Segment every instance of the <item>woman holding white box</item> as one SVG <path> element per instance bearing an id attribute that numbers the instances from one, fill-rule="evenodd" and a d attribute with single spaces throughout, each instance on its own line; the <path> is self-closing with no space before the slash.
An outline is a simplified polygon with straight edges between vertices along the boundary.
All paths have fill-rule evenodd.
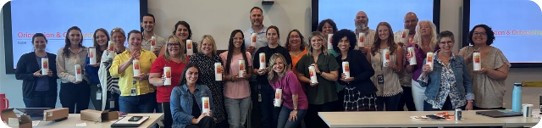
<path id="1" fill-rule="evenodd" d="M 261 128 L 275 128 L 276 126 L 279 110 L 273 108 L 273 99 L 274 91 L 267 80 L 267 73 L 270 71 L 268 67 L 269 58 L 275 53 L 279 53 L 285 56 L 287 64 L 291 66 L 291 58 L 287 49 L 281 46 L 279 42 L 280 38 L 279 30 L 277 26 L 269 26 L 266 31 L 266 35 L 268 43 L 268 45 L 264 47 L 259 48 L 255 53 L 253 64 L 253 73 L 256 74 L 257 80 L 258 82 L 255 88 L 258 92 L 258 96 L 253 103 L 260 103 L 260 110 L 262 114 L 261 121 Z"/>
<path id="2" fill-rule="evenodd" d="M 55 62 L 56 55 L 46 52 L 47 39 L 45 35 L 41 33 L 35 33 L 32 38 L 32 44 L 35 51 L 22 55 L 17 64 L 15 75 L 17 80 L 22 80 L 22 90 L 23 100 L 26 108 L 36 107 L 40 107 L 55 108 L 56 103 L 57 99 L 57 81 L 58 77 L 56 73 L 56 60 Z"/>
<path id="3" fill-rule="evenodd" d="M 224 52 L 220 54 L 222 61 L 225 65 L 224 80 L 226 81 L 224 85 L 224 101 L 226 110 L 228 114 L 228 121 L 230 128 L 243 128 L 247 121 L 248 113 L 250 109 L 251 102 L 250 95 L 250 85 L 248 80 L 252 73 L 252 58 L 250 53 L 246 51 L 244 36 L 243 32 L 241 30 L 237 29 L 232 31 L 229 40 L 228 51 Z"/>
<path id="4" fill-rule="evenodd" d="M 401 73 L 403 69 L 403 59 L 404 53 L 402 49 L 394 42 L 393 32 L 389 23 L 385 22 L 380 22 L 377 27 L 377 33 L 375 36 L 375 41 L 372 46 L 369 58 L 375 73 L 371 79 L 374 83 L 378 91 L 376 92 L 377 98 L 377 110 L 382 111 L 384 110 L 389 111 L 395 111 L 399 110 L 399 102 L 401 98 L 403 90 L 400 84 L 399 77 L 399 73 Z"/>
<path id="5" fill-rule="evenodd" d="M 177 128 L 215 128 L 214 110 L 215 110 L 212 100 L 214 98 L 211 91 L 207 86 L 203 85 L 199 81 L 201 74 L 200 69 L 197 65 L 193 63 L 189 63 L 183 71 L 183 75 L 180 86 L 176 86 L 172 91 L 170 101 L 171 114 L 173 119 L 173 123 L 172 127 Z"/>
<path id="6" fill-rule="evenodd" d="M 110 67 L 112 66 L 112 62 L 115 57 L 116 56 L 126 50 L 124 43 L 126 39 L 125 33 L 123 29 L 117 27 L 112 29 L 110 35 L 111 33 L 111 41 L 108 42 L 108 48 L 104 52 L 101 57 L 100 66 L 98 73 L 102 90 L 102 96 L 101 111 L 106 109 L 118 111 L 119 109 L 118 101 L 120 94 L 120 90 L 118 85 L 118 81 L 119 81 L 118 77 L 112 77 L 109 72 Z"/>
<path id="7" fill-rule="evenodd" d="M 461 56 L 456 56 L 452 50 L 455 43 L 453 33 L 449 31 L 444 31 L 439 34 L 438 39 L 438 46 L 432 62 L 426 61 L 424 67 L 423 65 L 422 73 L 418 79 L 419 83 L 424 87 L 426 87 L 425 94 L 424 111 L 454 110 L 458 108 L 462 109 L 471 110 L 473 109 L 473 105 L 474 95 L 472 89 L 472 85 L 471 78 L 467 69 L 466 65 Z M 427 63 L 433 63 L 432 69 Z"/>
<path id="8" fill-rule="evenodd" d="M 473 46 L 466 46 L 460 50 L 459 54 L 464 57 L 466 63 L 473 80 L 473 87 L 475 95 L 475 109 L 504 109 L 503 101 L 505 93 L 505 82 L 511 65 L 500 49 L 491 46 L 491 45 L 495 39 L 494 31 L 488 26 L 484 24 L 480 24 L 473 27 L 469 34 L 469 43 Z"/>
<path id="9" fill-rule="evenodd" d="M 185 21 L 178 21 L 175 25 L 172 34 L 176 36 L 182 41 L 183 47 L 184 48 L 185 48 L 184 52 L 188 55 L 192 55 L 199 52 L 197 51 L 199 50 L 196 42 L 193 42 L 191 36 L 192 36 L 192 32 L 189 24 Z M 192 44 L 192 46 L 187 46 L 188 43 Z M 163 50 L 165 50 L 164 48 Z"/>
<path id="10" fill-rule="evenodd" d="M 156 105 L 155 90 L 153 86 L 149 84 L 148 77 L 152 62 L 157 58 L 154 53 L 150 51 L 144 50 L 141 45 L 142 41 L 142 34 L 137 30 L 133 30 L 128 33 L 128 41 L 129 49 L 117 55 L 114 59 L 112 65 L 109 70 L 111 77 L 119 77 L 119 86 L 121 94 L 119 98 L 119 103 L 120 111 L 124 113 L 149 113 L 153 112 Z"/>
<path id="11" fill-rule="evenodd" d="M 170 96 L 172 91 L 174 87 L 180 85 L 180 80 L 182 76 L 182 72 L 188 62 L 188 57 L 184 54 L 184 50 L 181 45 L 181 41 L 177 37 L 172 35 L 168 37 L 165 47 L 167 50 L 164 55 L 159 56 L 152 64 L 149 77 L 149 82 L 156 87 L 156 102 L 158 103 L 158 107 L 157 112 L 164 113 L 164 126 L 167 128 L 171 127 L 172 121 L 171 111 L 170 106 Z"/>
<path id="12" fill-rule="evenodd" d="M 323 34 L 327 41 L 326 43 L 328 50 L 327 48 L 328 53 L 329 53 L 335 57 L 339 55 L 338 51 L 336 51 L 331 47 L 329 46 L 333 45 L 331 43 L 331 37 L 332 37 L 334 33 L 338 31 L 336 24 L 332 19 L 327 19 L 323 20 L 318 24 L 317 31 L 321 32 Z"/>
<path id="13" fill-rule="evenodd" d="M 210 35 L 204 35 L 202 38 L 201 43 L 198 48 L 199 53 L 194 53 L 189 59 L 189 63 L 194 63 L 200 67 L 199 76 L 199 81 L 201 81 L 201 84 L 207 86 L 210 90 L 213 97 L 214 98 L 210 100 L 214 108 L 213 113 L 213 117 L 216 118 L 217 127 L 226 127 L 223 125 L 227 125 L 225 112 L 223 91 L 224 91 L 223 83 L 223 79 L 216 79 L 222 75 L 215 74 L 215 70 L 218 74 L 219 73 L 223 72 L 223 66 L 218 67 L 220 68 L 215 68 L 215 64 L 223 65 L 220 58 L 216 52 L 217 47 L 214 38 Z"/>
<path id="14" fill-rule="evenodd" d="M 102 93 L 103 93 L 100 83 L 98 72 L 100 65 L 102 55 L 104 52 L 108 47 L 108 42 L 110 39 L 108 33 L 105 29 L 101 28 L 98 28 L 94 33 L 93 37 L 94 47 L 90 47 L 88 51 L 88 55 L 86 61 L 85 72 L 85 76 L 88 78 L 90 87 L 90 99 L 96 110 L 102 110 L 102 101 L 103 97 Z"/>
<path id="15" fill-rule="evenodd" d="M 412 56 L 415 56 L 416 64 L 410 63 L 406 68 L 407 72 L 412 72 L 412 82 L 411 80 L 412 85 L 411 87 L 412 97 L 417 111 L 423 111 L 425 91 L 425 87 L 423 87 L 416 81 L 420 75 L 422 71 L 423 62 L 426 58 L 427 53 L 434 52 L 435 48 L 437 44 L 437 33 L 435 25 L 430 21 L 420 21 L 416 27 L 416 32 L 414 36 L 414 43 L 406 46 L 414 50 L 414 55 L 410 54 L 406 54 L 407 58 L 412 58 Z"/>
<path id="16" fill-rule="evenodd" d="M 310 42 L 308 53 L 299 60 L 296 67 L 297 73 L 296 75 L 305 88 L 309 105 L 305 121 L 308 127 L 313 128 L 323 127 L 327 126 L 323 120 L 318 116 L 317 112 L 334 111 L 338 109 L 336 104 L 338 100 L 336 83 L 338 76 L 338 72 L 339 66 L 336 61 L 334 56 L 330 55 L 327 51 L 325 37 L 321 33 L 316 31 L 309 36 Z"/>
<path id="17" fill-rule="evenodd" d="M 88 54 L 86 47 L 82 46 L 83 37 L 81 29 L 76 26 L 74 26 L 68 29 L 65 41 L 65 45 L 63 48 L 59 49 L 56 60 L 57 64 L 57 71 L 58 75 L 61 80 L 61 87 L 59 96 L 62 106 L 69 108 L 70 113 L 78 113 L 82 110 L 87 109 L 90 98 L 90 89 L 87 83 L 87 79 L 84 79 L 83 69 L 82 68 L 86 66 L 85 59 Z"/>
<path id="18" fill-rule="evenodd" d="M 367 60 L 364 54 L 358 50 L 354 50 L 356 43 L 356 35 L 352 31 L 345 29 L 336 32 L 333 38 L 334 49 L 340 53 L 336 59 L 338 63 L 342 63 L 342 65 L 339 69 L 339 74 L 341 74 L 339 78 L 339 84 L 345 85 L 345 91 L 344 95 L 338 97 L 345 97 L 342 102 L 344 107 L 343 110 L 348 111 L 376 111 L 376 88 L 370 78 L 374 75 L 374 71 L 371 65 Z"/>
<path id="19" fill-rule="evenodd" d="M 301 86 L 301 85 L 294 72 L 290 70 L 291 67 L 287 65 L 284 56 L 276 53 L 271 56 L 270 60 L 270 64 L 271 70 L 268 74 L 268 80 L 271 85 L 275 90 L 274 105 L 276 107 L 280 107 L 281 109 L 278 117 L 278 121 L 277 128 L 294 128 L 298 127 L 304 118 L 304 116 L 307 112 L 308 104 L 307 98 L 304 91 Z"/>

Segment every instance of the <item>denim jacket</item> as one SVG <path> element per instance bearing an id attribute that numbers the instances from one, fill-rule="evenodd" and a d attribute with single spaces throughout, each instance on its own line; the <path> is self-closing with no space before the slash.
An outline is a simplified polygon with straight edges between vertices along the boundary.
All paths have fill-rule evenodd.
<path id="1" fill-rule="evenodd" d="M 171 94 L 170 102 L 171 116 L 172 114 L 173 123 L 172 127 L 178 128 L 177 127 L 183 128 L 191 124 L 192 119 L 197 117 L 192 116 L 193 98 L 193 97 L 188 88 L 186 84 L 180 86 L 176 86 L 173 90 Z M 211 101 L 213 101 L 212 96 L 210 90 L 207 86 L 203 85 L 196 85 L 196 90 L 194 91 L 194 95 L 197 99 L 196 100 L 199 107 L 201 108 L 202 104 L 201 98 L 204 97 L 209 97 L 209 101 L 211 108 L 211 113 L 214 109 Z"/>
<path id="2" fill-rule="evenodd" d="M 472 100 L 474 99 L 474 96 L 472 88 L 472 82 L 466 64 L 464 63 L 464 59 L 460 56 L 453 55 L 450 59 L 450 63 L 455 76 L 456 82 L 456 86 L 458 90 L 461 95 L 461 99 Z M 422 73 L 417 81 L 419 82 L 421 86 L 426 87 L 425 92 L 426 99 L 436 99 L 439 93 L 441 84 L 441 74 L 443 69 L 443 65 L 437 62 L 438 56 L 436 52 L 433 61 L 433 71 L 432 71 L 425 75 Z M 424 64 L 426 63 L 424 60 Z"/>

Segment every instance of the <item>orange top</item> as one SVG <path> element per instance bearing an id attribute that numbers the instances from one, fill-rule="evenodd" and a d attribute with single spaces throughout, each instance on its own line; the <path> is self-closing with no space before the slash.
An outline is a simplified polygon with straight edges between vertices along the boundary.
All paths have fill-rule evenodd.
<path id="1" fill-rule="evenodd" d="M 302 56 L 307 54 L 308 50 L 306 49 L 296 55 L 292 54 L 290 54 L 292 61 L 292 69 L 294 69 L 293 71 L 295 72 L 296 67 L 297 63 L 302 57 Z"/>

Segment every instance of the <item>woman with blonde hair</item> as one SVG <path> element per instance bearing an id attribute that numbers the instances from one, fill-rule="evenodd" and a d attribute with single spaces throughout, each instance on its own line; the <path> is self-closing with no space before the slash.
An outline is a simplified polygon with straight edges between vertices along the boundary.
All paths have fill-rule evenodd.
<path id="1" fill-rule="evenodd" d="M 172 121 L 171 111 L 170 106 L 170 96 L 172 91 L 174 87 L 180 85 L 180 78 L 182 77 L 182 73 L 185 67 L 188 62 L 188 57 L 184 54 L 184 50 L 181 44 L 181 42 L 177 37 L 172 35 L 168 37 L 165 47 L 167 50 L 164 55 L 159 56 L 153 63 L 151 69 L 149 77 L 149 82 L 157 88 L 156 97 L 158 105 L 157 113 L 158 112 L 164 113 L 164 124 L 166 128 L 171 127 Z M 171 82 L 168 84 L 165 83 L 165 77 L 171 78 Z M 164 74 L 164 70 L 166 70 L 166 66 L 170 72 Z"/>
<path id="2" fill-rule="evenodd" d="M 270 65 L 269 67 L 271 71 L 268 74 L 268 80 L 272 87 L 276 90 L 281 90 L 281 97 L 278 97 L 283 101 L 282 106 L 278 118 L 278 124 L 277 128 L 294 128 L 298 127 L 300 123 L 303 119 L 308 107 L 308 103 L 307 98 L 295 74 L 286 63 L 285 57 L 278 53 L 276 53 L 271 56 L 270 61 Z M 276 94 L 274 99 L 277 99 Z"/>
<path id="3" fill-rule="evenodd" d="M 428 52 L 434 52 L 437 45 L 437 33 L 435 25 L 430 21 L 419 21 L 416 29 L 416 33 L 414 37 L 414 40 L 412 44 L 407 44 L 407 47 L 413 47 L 416 59 L 416 65 L 411 65 L 406 67 L 407 72 L 412 73 L 412 94 L 415 106 L 417 111 L 423 111 L 425 93 L 425 87 L 422 87 L 418 81 L 416 81 L 422 72 L 423 63 L 425 59 Z M 405 58 L 409 58 L 412 56 L 408 53 Z"/>
<path id="4" fill-rule="evenodd" d="M 335 57 L 327 52 L 326 44 L 326 40 L 323 34 L 319 32 L 314 32 L 309 36 L 310 42 L 309 49 L 308 53 L 301 58 L 297 64 L 296 68 L 297 72 L 297 76 L 301 83 L 303 84 L 306 91 L 309 105 L 306 118 L 305 117 L 305 122 L 310 122 L 312 123 L 307 123 L 307 127 L 313 128 L 324 127 L 328 127 L 318 115 L 318 112 L 335 111 L 338 109 L 336 105 L 338 100 L 336 83 L 338 76 L 338 72 L 339 66 L 335 59 Z M 310 66 L 314 66 L 314 72 L 317 78 L 317 83 L 311 82 L 309 68 Z"/>
<path id="5" fill-rule="evenodd" d="M 204 35 L 198 48 L 198 52 L 191 56 L 190 57 L 189 62 L 197 65 L 200 67 L 199 76 L 199 80 L 202 85 L 206 85 L 210 90 L 213 98 L 211 101 L 214 108 L 213 113 L 213 117 L 217 123 L 217 127 L 225 127 L 226 123 L 226 118 L 224 105 L 223 82 L 215 80 L 215 72 L 214 63 L 221 63 L 221 60 L 216 51 L 217 47 L 214 38 L 210 35 Z"/>

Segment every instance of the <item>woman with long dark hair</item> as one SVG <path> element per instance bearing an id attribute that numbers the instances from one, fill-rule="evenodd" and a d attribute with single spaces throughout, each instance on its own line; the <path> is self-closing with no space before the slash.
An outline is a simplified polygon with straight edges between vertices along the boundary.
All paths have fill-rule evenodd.
<path id="1" fill-rule="evenodd" d="M 375 71 L 375 75 L 371 79 L 377 88 L 377 110 L 382 111 L 384 110 L 389 111 L 397 111 L 403 90 L 400 84 L 398 74 L 403 70 L 402 67 L 403 63 L 402 59 L 404 54 L 402 49 L 398 47 L 393 38 L 393 32 L 389 23 L 385 22 L 380 22 L 377 27 L 377 33 L 375 36 L 375 41 L 371 49 L 369 59 L 372 65 L 372 67 Z"/>
<path id="2" fill-rule="evenodd" d="M 87 83 L 88 79 L 83 78 L 84 74 L 83 69 L 86 66 L 85 59 L 88 53 L 87 49 L 82 45 L 83 37 L 80 27 L 74 26 L 69 28 L 66 35 L 65 44 L 63 48 L 59 49 L 56 60 L 57 64 L 57 71 L 58 75 L 61 80 L 61 87 L 59 96 L 61 103 L 63 107 L 69 108 L 70 113 L 78 113 L 82 110 L 87 109 L 90 98 L 90 89 Z"/>
<path id="3" fill-rule="evenodd" d="M 93 38 L 94 45 L 90 48 L 95 48 L 95 53 L 90 53 L 90 49 L 89 51 L 89 55 L 87 56 L 85 70 L 85 76 L 88 78 L 90 87 L 90 99 L 93 104 L 95 109 L 97 110 L 101 110 L 102 108 L 102 99 L 103 101 L 102 94 L 102 90 L 99 79 L 98 72 L 100 65 L 102 55 L 107 48 L 108 46 L 108 42 L 110 39 L 108 34 L 106 30 L 102 28 L 98 28 L 94 33 Z M 91 65 L 90 61 L 91 55 L 95 57 L 96 63 Z"/>
<path id="4" fill-rule="evenodd" d="M 224 52 L 220 54 L 222 61 L 225 65 L 225 71 L 224 76 L 225 80 L 224 89 L 224 95 L 225 107 L 228 114 L 228 123 L 230 124 L 230 128 L 243 128 L 246 123 L 247 118 L 251 103 L 250 94 L 250 87 L 248 79 L 250 78 L 252 69 L 252 57 L 250 53 L 246 51 L 244 40 L 244 36 L 242 31 L 238 29 L 231 32 L 228 48 L 228 51 Z"/>
<path id="5" fill-rule="evenodd" d="M 200 79 L 201 74 L 200 69 L 197 65 L 193 63 L 189 63 L 184 70 L 183 75 L 180 86 L 176 86 L 172 91 L 170 102 L 171 114 L 173 118 L 173 123 L 172 127 L 177 128 L 215 128 L 214 113 L 215 109 L 212 101 L 214 97 L 213 96 L 210 90 L 207 86 L 201 84 Z M 208 106 L 209 111 L 202 110 L 202 106 Z M 207 103 L 202 102 L 204 97 L 208 97 Z"/>

